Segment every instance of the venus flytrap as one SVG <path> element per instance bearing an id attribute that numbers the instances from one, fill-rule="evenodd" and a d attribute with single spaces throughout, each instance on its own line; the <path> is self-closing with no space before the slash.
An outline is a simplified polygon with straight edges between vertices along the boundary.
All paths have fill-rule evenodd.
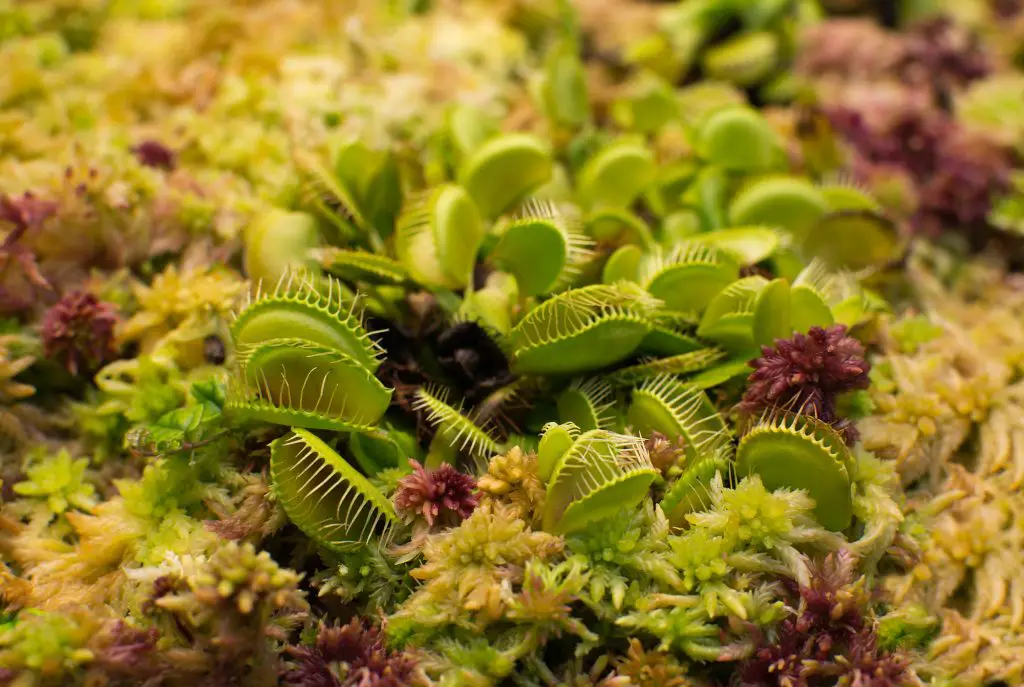
<path id="1" fill-rule="evenodd" d="M 556 401 L 559 419 L 562 423 L 571 423 L 582 431 L 611 428 L 614 422 L 614 417 L 610 412 L 614 406 L 613 389 L 610 385 L 598 378 L 586 380 L 574 380 L 568 388 L 557 396 Z"/>
<path id="2" fill-rule="evenodd" d="M 577 192 L 581 205 L 588 208 L 596 206 L 618 208 L 628 207 L 653 182 L 656 169 L 653 153 L 643 145 L 624 139 L 610 144 L 593 155 L 578 172 Z"/>
<path id="3" fill-rule="evenodd" d="M 705 347 L 703 342 L 695 337 L 696 328 L 699 322 L 699 315 L 695 312 L 680 312 L 658 311 L 652 317 L 651 330 L 640 344 L 639 351 L 644 354 L 671 357 L 697 351 Z"/>
<path id="4" fill-rule="evenodd" d="M 692 312 L 701 313 L 716 294 L 737 279 L 740 267 L 729 255 L 718 249 L 694 241 L 678 245 L 670 250 L 656 250 L 648 254 L 639 267 L 639 283 L 654 297 L 662 300 L 666 310 L 688 313 Z"/>
<path id="5" fill-rule="evenodd" d="M 305 532 L 313 541 L 329 550 L 342 552 L 375 540 L 387 540 L 398 520 L 390 502 L 344 459 L 314 435 L 302 429 L 298 429 L 274 442 L 271 453 L 271 471 L 274 493 L 292 522 Z"/>
<path id="6" fill-rule="evenodd" d="M 705 369 L 725 358 L 725 351 L 715 348 L 701 348 L 697 350 L 661 358 L 656 358 L 645 356 L 639 363 L 616 370 L 607 377 L 610 384 L 627 386 L 664 375 L 685 375 Z"/>
<path id="7" fill-rule="evenodd" d="M 331 278 L 327 278 L 327 293 L 321 293 L 306 274 L 292 274 L 271 293 L 259 293 L 238 315 L 231 327 L 236 353 L 238 372 L 233 378 L 227 410 L 239 417 L 299 427 L 347 430 L 364 429 L 374 424 L 387 408 L 392 393 L 372 375 L 379 365 L 379 348 L 362 326 L 353 301 L 350 305 L 342 302 L 341 288 Z M 282 339 L 282 332 L 288 332 L 290 336 Z"/>
<path id="8" fill-rule="evenodd" d="M 648 317 L 661 303 L 633 284 L 622 282 L 617 284 L 587 286 L 557 295 L 528 312 L 513 329 L 509 337 L 513 355 L 513 366 L 518 372 L 538 374 L 573 374 L 597 369 L 620 361 L 634 352 L 649 331 Z"/>
<path id="9" fill-rule="evenodd" d="M 705 392 L 671 375 L 665 374 L 647 380 L 633 389 L 626 422 L 645 437 L 657 432 L 671 439 L 682 438 L 687 459 L 691 460 L 712 454 L 731 441 L 731 432 Z"/>
<path id="10" fill-rule="evenodd" d="M 398 260 L 415 281 L 429 288 L 448 289 L 464 288 L 469 282 L 478 244 L 483 232 L 481 216 L 474 201 L 464 188 L 450 184 L 423 191 L 406 199 L 395 228 L 395 249 Z"/>
<path id="11" fill-rule="evenodd" d="M 763 302 L 758 296 L 768 286 L 768 280 L 756 275 L 738 279 L 717 294 L 707 306 L 697 330 L 697 336 L 711 341 L 738 357 L 750 357 L 750 353 L 754 350 L 753 328 L 758 307 Z"/>
<path id="12" fill-rule="evenodd" d="M 688 525 L 687 514 L 708 510 L 711 503 L 711 486 L 716 477 L 732 477 L 734 470 L 728 451 L 723 448 L 713 452 L 702 453 L 676 467 L 675 479 L 669 484 L 660 504 L 671 523 L 676 527 L 684 527 Z"/>
<path id="13" fill-rule="evenodd" d="M 375 251 L 383 250 L 383 239 L 390 233 L 394 219 L 394 202 L 402 196 L 394 162 L 389 153 L 372 150 L 360 142 L 350 142 L 338 148 L 330 164 L 325 165 L 317 154 L 307 151 L 298 151 L 295 155 L 295 164 L 300 174 L 298 194 L 299 206 L 319 217 L 327 232 L 344 241 L 353 241 L 365 244 Z"/>
<path id="14" fill-rule="evenodd" d="M 777 170 L 782 162 L 781 140 L 761 115 L 748 106 L 724 106 L 712 111 L 696 126 L 694 146 L 699 157 L 706 163 L 731 172 L 742 173 L 761 173 Z M 730 220 L 738 224 L 752 223 L 735 216 L 730 207 Z"/>
<path id="15" fill-rule="evenodd" d="M 315 218 L 310 214 L 274 209 L 260 216 L 246 229 L 244 266 L 246 275 L 254 282 L 266 285 L 275 284 L 289 271 L 316 269 L 317 265 L 313 259 L 313 250 L 319 245 L 320 237 Z"/>
<path id="16" fill-rule="evenodd" d="M 804 490 L 816 503 L 815 517 L 822 525 L 834 531 L 845 529 L 850 523 L 852 516 L 852 492 L 848 466 L 852 459 L 842 438 L 826 425 L 811 418 L 794 414 L 789 416 L 781 413 L 761 420 L 742 437 L 736 455 L 736 471 L 741 476 L 757 474 L 767 488 L 773 490 L 783 488 Z"/>
<path id="17" fill-rule="evenodd" d="M 465 293 L 457 315 L 465 320 L 478 322 L 482 326 L 492 330 L 502 337 L 507 337 L 512 329 L 516 313 L 519 309 L 520 293 L 517 281 L 512 275 L 502 272 L 495 272 L 489 275 L 482 288 Z"/>
<path id="18" fill-rule="evenodd" d="M 530 199 L 525 201 L 505 223 L 496 229 L 501 233 L 486 259 L 499 269 L 514 276 L 521 296 L 537 296 L 568 286 L 579 274 L 581 266 L 594 258 L 593 240 L 575 228 L 570 228 L 569 223 L 552 202 Z"/>
<path id="19" fill-rule="evenodd" d="M 812 228 L 828 211 L 828 202 L 820 189 L 804 177 L 784 174 L 773 174 L 752 179 L 741 186 L 728 203 L 728 219 L 734 225 L 758 225 L 778 228 L 787 232 L 797 242 L 803 241 Z"/>
<path id="20" fill-rule="evenodd" d="M 350 282 L 362 282 L 373 285 L 405 286 L 410 280 L 409 273 L 399 262 L 387 256 L 363 250 L 330 247 L 314 252 L 314 256 L 319 262 L 323 269 L 338 278 Z"/>
<path id="21" fill-rule="evenodd" d="M 552 174 L 551 151 L 547 143 L 531 135 L 525 134 L 503 134 L 487 141 L 470 153 L 459 167 L 458 181 L 467 191 L 484 218 L 493 218 L 509 210 L 550 179 Z"/>
<path id="22" fill-rule="evenodd" d="M 567 128 L 578 128 L 588 123 L 591 117 L 584 66 L 578 55 L 578 46 L 574 40 L 565 38 L 552 46 L 545 58 L 544 69 L 533 84 L 534 97 L 542 106 L 549 120 L 557 126 Z"/>
<path id="23" fill-rule="evenodd" d="M 414 409 L 425 413 L 428 421 L 435 427 L 437 432 L 431 443 L 426 460 L 428 467 L 438 467 L 442 462 L 456 463 L 458 457 L 463 456 L 478 467 L 482 466 L 492 456 L 501 452 L 501 446 L 488 432 L 487 428 L 478 425 L 458 407 L 453 407 L 447 403 L 447 393 L 443 390 L 423 387 L 417 391 Z"/>
<path id="24" fill-rule="evenodd" d="M 579 435 L 557 460 L 548 481 L 543 524 L 545 530 L 563 533 L 572 531 L 617 512 L 626 504 L 638 504 L 646 494 L 657 473 L 651 464 L 644 443 L 636 437 L 600 430 L 593 430 Z"/>

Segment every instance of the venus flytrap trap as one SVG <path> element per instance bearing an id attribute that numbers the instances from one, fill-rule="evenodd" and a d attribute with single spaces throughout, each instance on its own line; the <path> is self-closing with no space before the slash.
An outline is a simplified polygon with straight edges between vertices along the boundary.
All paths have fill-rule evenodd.
<path id="1" fill-rule="evenodd" d="M 579 435 L 557 459 L 548 479 L 543 525 L 546 530 L 561 533 L 573 531 L 620 510 L 624 504 L 637 504 L 643 499 L 657 474 L 651 463 L 643 442 L 636 437 L 599 430 L 592 430 Z"/>
<path id="2" fill-rule="evenodd" d="M 246 249 L 244 263 L 246 275 L 255 283 L 268 285 L 277 283 L 284 275 L 291 271 L 317 268 L 312 259 L 312 251 L 319 244 L 319 233 L 315 218 L 309 214 L 275 209 L 260 217 L 247 228 L 245 239 Z"/>
<path id="3" fill-rule="evenodd" d="M 783 414 L 776 418 L 766 418 L 759 421 L 742 437 L 736 455 L 736 470 L 741 477 L 757 473 L 769 489 L 787 488 L 804 490 L 816 501 L 816 519 L 831 530 L 844 530 L 850 523 L 852 515 L 852 493 L 847 465 L 852 461 L 843 439 L 826 425 L 810 418 L 794 415 L 788 418 Z"/>
<path id="4" fill-rule="evenodd" d="M 718 362 L 726 356 L 725 351 L 715 348 L 703 348 L 696 350 L 660 358 L 645 357 L 637 364 L 618 369 L 609 375 L 608 380 L 610 384 L 626 386 L 664 375 L 685 375 L 705 369 Z"/>
<path id="5" fill-rule="evenodd" d="M 739 265 L 725 252 L 694 241 L 677 246 L 670 250 L 656 250 L 641 261 L 638 274 L 639 282 L 652 296 L 663 300 L 665 309 L 672 311 L 701 313 L 716 294 L 735 280 L 739 272 Z"/>
<path id="6" fill-rule="evenodd" d="M 342 552 L 353 547 L 389 537 L 398 520 L 393 507 L 385 497 L 344 459 L 314 435 L 304 430 L 297 429 L 272 444 L 270 466 L 275 495 L 292 522 L 305 532 L 314 542 L 330 550 Z"/>
<path id="7" fill-rule="evenodd" d="M 479 466 L 491 456 L 501 452 L 501 448 L 497 441 L 490 436 L 485 428 L 478 425 L 459 408 L 453 407 L 446 402 L 447 397 L 444 391 L 421 388 L 416 393 L 414 409 L 426 413 L 427 420 L 435 426 L 437 433 L 431 443 L 427 458 L 427 464 L 432 467 L 436 467 L 445 462 L 455 463 L 460 454 Z"/>
<path id="8" fill-rule="evenodd" d="M 635 351 L 649 331 L 647 317 L 659 307 L 660 302 L 633 284 L 622 282 L 611 285 L 591 285 L 559 294 L 529 311 L 511 332 L 509 338 L 513 354 L 513 366 L 518 372 L 546 374 L 573 374 L 601 368 L 622 360 Z"/>
<path id="9" fill-rule="evenodd" d="M 569 222 L 550 201 L 539 201 L 531 199 L 524 202 L 510 219 L 499 230 L 501 235 L 488 255 L 488 261 L 515 278 L 519 293 L 523 296 L 538 296 L 568 286 L 579 274 L 581 265 L 594 258 L 593 240 L 578 230 L 569 227 Z"/>
<path id="10" fill-rule="evenodd" d="M 383 248 L 382 240 L 392 228 L 394 207 L 387 207 L 400 197 L 400 191 L 392 157 L 386 152 L 372 150 L 360 142 L 355 141 L 343 145 L 336 151 L 332 166 L 325 166 L 318 155 L 308 151 L 298 151 L 295 162 L 300 175 L 298 194 L 299 206 L 316 214 L 328 228 L 328 232 L 337 234 L 342 240 L 364 242 L 377 252 Z"/>
<path id="11" fill-rule="evenodd" d="M 552 172 L 551 150 L 544 141 L 527 134 L 505 134 L 486 141 L 463 161 L 459 170 L 459 182 L 466 189 L 484 217 L 493 218 L 508 210 L 550 179 Z"/>
<path id="12" fill-rule="evenodd" d="M 236 352 L 238 371 L 233 380 L 229 411 L 241 417 L 288 425 L 327 429 L 362 429 L 373 425 L 387 408 L 392 393 L 373 376 L 380 363 L 380 349 L 362 326 L 354 301 L 344 304 L 340 286 L 328 276 L 326 294 L 319 291 L 307 274 L 295 273 L 284 277 L 273 292 L 257 294 L 250 304 L 240 311 L 231 328 Z"/>
<path id="13" fill-rule="evenodd" d="M 556 398 L 559 420 L 563 423 L 571 423 L 582 431 L 611 428 L 615 419 L 611 412 L 614 406 L 613 387 L 598 378 L 586 380 L 576 380 Z"/>
<path id="14" fill-rule="evenodd" d="M 396 224 L 395 247 L 398 260 L 417 282 L 429 288 L 460 289 L 466 286 L 470 278 L 478 242 L 482 236 L 482 222 L 477 206 L 465 189 L 454 185 L 447 185 L 422 193 L 406 200 Z"/>

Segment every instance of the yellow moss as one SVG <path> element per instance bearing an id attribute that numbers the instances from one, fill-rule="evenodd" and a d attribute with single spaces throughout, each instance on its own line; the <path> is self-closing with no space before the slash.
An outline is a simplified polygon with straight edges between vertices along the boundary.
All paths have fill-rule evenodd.
<path id="1" fill-rule="evenodd" d="M 396 616 L 411 618 L 428 626 L 456 623 L 482 628 L 489 622 L 502 617 L 506 605 L 503 599 L 502 586 L 520 581 L 525 564 L 532 560 L 545 560 L 562 551 L 562 538 L 545 533 L 533 531 L 506 506 L 489 503 L 480 505 L 459 527 L 428 538 L 423 549 L 424 564 L 411 572 L 412 576 L 424 582 Z"/>
<path id="2" fill-rule="evenodd" d="M 523 453 L 518 447 L 514 447 L 505 454 L 493 457 L 488 465 L 488 472 L 479 479 L 478 488 L 482 494 L 482 503 L 500 503 L 508 506 L 513 515 L 526 521 L 532 526 L 539 526 L 546 492 L 544 484 L 538 473 L 537 458 L 535 453 Z"/>
<path id="3" fill-rule="evenodd" d="M 172 265 L 155 277 L 151 284 L 136 283 L 132 288 L 139 310 L 119 328 L 118 339 L 121 344 L 138 341 L 141 354 L 150 354 L 168 344 L 173 345 L 176 361 L 188 368 L 202 364 L 202 340 L 208 335 L 218 332 L 238 303 L 244 289 L 244 282 L 237 274 L 225 269 L 192 270 L 179 272 L 176 266 Z"/>
<path id="4" fill-rule="evenodd" d="M 21 577 L 30 584 L 16 597 L 21 605 L 46 610 L 58 610 L 68 605 L 81 604 L 100 607 L 117 599 L 126 579 L 122 566 L 137 544 L 148 532 L 148 524 L 125 511 L 123 499 L 115 498 L 98 505 L 93 514 L 69 512 L 67 518 L 77 536 L 77 544 L 69 544 L 47 530 L 36 527 L 25 527 L 11 542 L 12 558 L 24 572 Z"/>

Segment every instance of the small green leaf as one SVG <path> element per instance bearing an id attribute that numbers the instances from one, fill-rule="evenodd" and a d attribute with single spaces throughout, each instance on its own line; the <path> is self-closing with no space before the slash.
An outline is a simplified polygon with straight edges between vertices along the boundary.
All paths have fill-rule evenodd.
<path id="1" fill-rule="evenodd" d="M 493 218 L 506 211 L 552 177 L 553 164 L 549 146 L 541 140 L 529 134 L 509 133 L 490 139 L 469 155 L 460 168 L 459 179 L 470 195 L 484 217 Z"/>
<path id="2" fill-rule="evenodd" d="M 634 245 L 620 246 L 608 259 L 602 273 L 602 283 L 611 284 L 621 280 L 635 282 L 639 279 L 639 268 L 643 253 L 641 249 Z"/>
<path id="3" fill-rule="evenodd" d="M 768 285 L 768 281 L 758 275 L 739 279 L 717 295 L 707 307 L 697 331 L 698 336 L 718 344 L 727 350 L 737 352 L 751 349 L 754 344 L 754 315 L 760 292 Z"/>
<path id="4" fill-rule="evenodd" d="M 581 170 L 578 179 L 578 189 L 581 203 L 586 206 L 628 207 L 654 179 L 655 165 L 653 153 L 641 145 L 625 141 L 611 145 L 594 155 Z"/>
<path id="5" fill-rule="evenodd" d="M 709 49 L 703 57 L 704 72 L 712 79 L 727 81 L 742 86 L 752 86 L 766 79 L 778 67 L 780 48 L 779 41 L 775 34 L 767 31 L 757 31 L 738 35 Z"/>
<path id="6" fill-rule="evenodd" d="M 828 204 L 821 191 L 805 178 L 785 175 L 773 175 L 750 182 L 733 197 L 728 210 L 729 222 L 733 225 L 756 225 L 787 230 L 798 242 L 802 240 L 813 227 L 828 211 Z"/>
<path id="7" fill-rule="evenodd" d="M 697 133 L 695 145 L 698 154 L 702 159 L 731 171 L 746 172 L 766 171 L 777 168 L 783 160 L 782 144 L 778 136 L 765 119 L 756 111 L 744 105 L 719 109 L 710 114 Z M 734 218 L 731 223 L 735 225 L 758 224 L 772 224 L 755 220 L 738 220 Z"/>
<path id="8" fill-rule="evenodd" d="M 765 286 L 759 294 L 755 305 L 753 327 L 753 342 L 756 347 L 773 345 L 776 339 L 787 338 L 793 333 L 791 291 L 789 283 L 783 279 L 775 279 Z"/>
<path id="9" fill-rule="evenodd" d="M 902 246 L 898 229 L 894 222 L 881 214 L 870 210 L 845 210 L 831 213 L 820 219 L 812 228 L 803 243 L 804 254 L 812 258 L 820 258 L 827 264 L 833 267 L 855 270 L 883 266 L 897 257 Z"/>
<path id="10" fill-rule="evenodd" d="M 225 385 L 215 379 L 210 379 L 193 383 L 190 389 L 190 394 L 200 405 L 204 407 L 208 418 L 213 414 L 221 412 L 226 402 L 226 389 Z"/>
<path id="11" fill-rule="evenodd" d="M 729 254 L 741 265 L 754 265 L 771 257 L 780 246 L 781 238 L 777 231 L 764 227 L 738 227 L 732 228 L 720 229 L 697 236 L 695 240 L 717 247 Z"/>
<path id="12" fill-rule="evenodd" d="M 263 288 L 273 288 L 284 275 L 297 269 L 319 269 L 311 253 L 321 240 L 316 220 L 312 215 L 301 212 L 292 212 L 280 209 L 272 209 L 256 218 L 245 232 L 245 244 L 244 267 L 246 275 L 256 283 L 262 283 Z"/>

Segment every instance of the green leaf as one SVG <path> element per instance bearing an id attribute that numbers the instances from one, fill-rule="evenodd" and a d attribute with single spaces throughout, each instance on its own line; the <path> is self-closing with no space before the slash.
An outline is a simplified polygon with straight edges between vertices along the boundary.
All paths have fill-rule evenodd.
<path id="1" fill-rule="evenodd" d="M 783 161 L 783 149 L 779 137 L 760 113 L 746 106 L 725 107 L 712 113 L 698 130 L 695 145 L 698 154 L 702 159 L 731 171 L 746 172 L 766 171 L 777 168 Z M 734 225 L 759 224 L 764 222 L 742 220 L 733 220 Z"/>
<path id="2" fill-rule="evenodd" d="M 806 255 L 811 258 L 819 258 L 832 267 L 854 270 L 883 266 L 895 259 L 901 250 L 901 240 L 896 223 L 884 216 L 871 210 L 845 210 L 831 213 L 820 219 L 812 228 L 804 241 L 803 248 Z"/>
<path id="3" fill-rule="evenodd" d="M 611 145 L 598 153 L 590 159 L 580 172 L 578 180 L 578 189 L 581 203 L 585 206 L 628 207 L 654 179 L 655 171 L 655 162 L 653 153 L 642 145 L 626 141 L 622 141 Z"/>
<path id="4" fill-rule="evenodd" d="M 712 79 L 727 81 L 740 86 L 752 86 L 766 79 L 778 66 L 780 51 L 779 40 L 773 32 L 759 31 L 739 35 L 709 49 L 705 54 L 703 60 L 704 71 Z"/>
<path id="5" fill-rule="evenodd" d="M 638 280 L 640 263 L 643 253 L 641 249 L 633 244 L 619 247 L 608 259 L 602 273 L 602 281 L 606 284 L 611 284 L 621 280 L 634 282 Z"/>
<path id="6" fill-rule="evenodd" d="M 753 327 L 753 342 L 755 346 L 772 346 L 776 339 L 787 338 L 793 333 L 792 318 L 791 290 L 788 282 L 783 279 L 775 279 L 765 286 L 759 294 L 755 305 Z"/>
<path id="7" fill-rule="evenodd" d="M 467 190 L 484 217 L 493 218 L 506 211 L 533 191 L 552 178 L 553 164 L 549 144 L 530 134 L 509 133 L 490 139 L 470 154 L 461 166 L 459 176 L 460 182 Z"/>
<path id="8" fill-rule="evenodd" d="M 226 386 L 215 379 L 210 379 L 203 381 L 193 383 L 190 389 L 191 396 L 201 405 L 205 407 L 207 413 L 215 412 L 219 413 L 223 410 L 227 397 Z"/>
<path id="9" fill-rule="evenodd" d="M 802 241 L 813 227 L 828 212 L 828 204 L 821 191 L 805 178 L 785 175 L 773 175 L 755 180 L 747 184 L 733 197 L 728 210 L 729 221 L 733 226 L 754 225 L 785 230 L 798 241 Z"/>
<path id="10" fill-rule="evenodd" d="M 556 123 L 568 126 L 580 126 L 588 120 L 590 115 L 586 75 L 582 63 L 574 50 L 571 42 L 565 42 L 551 50 L 546 58 L 541 89 L 544 106 L 549 117 Z"/>

